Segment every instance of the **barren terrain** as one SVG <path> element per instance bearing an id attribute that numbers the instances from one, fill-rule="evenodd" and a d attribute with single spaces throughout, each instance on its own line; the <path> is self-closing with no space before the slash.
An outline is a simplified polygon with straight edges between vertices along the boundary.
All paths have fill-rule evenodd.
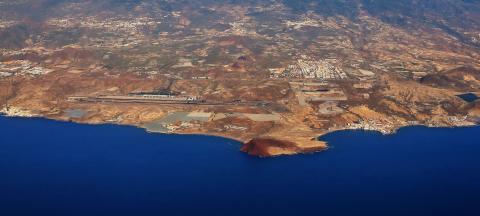
<path id="1" fill-rule="evenodd" d="M 349 0 L 349 8 L 335 1 L 307 1 L 298 8 L 287 1 L 206 1 L 201 4 L 191 0 L 180 3 L 169 1 L 34 1 L 0 1 L 0 101 L 2 113 L 14 116 L 41 116 L 46 118 L 92 124 L 110 123 L 142 127 L 151 132 L 187 134 L 204 134 L 228 137 L 245 143 L 242 150 L 250 154 L 264 157 L 315 152 L 326 149 L 328 144 L 317 140 L 319 136 L 337 130 L 354 129 L 375 130 L 385 134 L 394 133 L 398 128 L 411 125 L 425 125 L 435 127 L 471 126 L 480 123 L 480 101 L 461 98 L 462 94 L 480 95 L 480 4 L 474 1 L 404 1 L 408 6 L 372 1 Z M 430 4 L 443 8 L 456 8 L 459 19 L 445 15 L 449 11 L 435 10 Z M 381 14 L 377 7 L 387 7 Z"/>

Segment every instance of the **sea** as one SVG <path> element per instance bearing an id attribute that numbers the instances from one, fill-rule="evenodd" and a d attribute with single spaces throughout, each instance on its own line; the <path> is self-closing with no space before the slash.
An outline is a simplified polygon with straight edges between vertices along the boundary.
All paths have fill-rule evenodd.
<path id="1" fill-rule="evenodd" d="M 343 131 L 331 133 L 320 138 L 330 143 L 330 149 L 320 153 L 270 158 L 258 158 L 247 155 L 239 151 L 241 144 L 235 141 L 218 137 L 195 135 L 172 135 L 148 133 L 141 128 L 113 125 L 88 125 L 34 118 L 20 118 L 0 117 L 0 216 L 33 215 L 37 216 L 72 215 L 86 216 L 97 215 L 167 216 L 172 215 L 293 215 L 337 215 L 354 216 L 397 215 L 414 216 L 439 215 L 472 216 L 480 215 L 480 127 L 446 128 L 409 127 L 400 129 L 395 135 L 382 135 L 376 132 L 356 131 Z"/>

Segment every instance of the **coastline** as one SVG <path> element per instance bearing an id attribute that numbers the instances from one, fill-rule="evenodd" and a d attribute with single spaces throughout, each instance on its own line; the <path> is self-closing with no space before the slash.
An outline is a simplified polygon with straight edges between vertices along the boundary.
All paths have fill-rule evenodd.
<path id="1" fill-rule="evenodd" d="M 181 132 L 175 132 L 169 133 L 150 131 L 142 125 L 125 124 L 110 122 L 96 122 L 68 120 L 40 115 L 27 110 L 16 108 L 12 108 L 9 112 L 5 112 L 5 109 L 0 110 L 0 116 L 8 118 L 35 118 L 61 122 L 88 125 L 107 125 L 132 127 L 144 130 L 147 133 L 153 134 L 176 135 L 210 136 L 224 138 L 239 143 L 242 147 L 238 150 L 249 155 L 261 158 L 276 157 L 301 154 L 313 154 L 322 152 L 329 149 L 329 143 L 321 138 L 333 133 L 344 131 L 371 131 L 385 136 L 390 135 L 395 135 L 400 129 L 419 126 L 419 127 L 434 128 L 461 128 L 476 127 L 480 126 L 480 123 L 468 122 L 471 124 L 455 125 L 450 125 L 416 124 L 412 124 L 397 126 L 388 132 L 371 128 L 358 128 L 353 127 L 335 128 L 331 128 L 325 133 L 317 135 L 313 141 L 326 146 L 321 146 L 317 148 L 305 149 L 298 148 L 292 144 L 284 146 L 284 145 L 290 143 L 287 141 L 264 138 L 254 138 L 250 140 L 244 140 L 214 132 L 201 132 L 197 133 Z M 273 151 L 268 148 L 273 148 Z M 275 154 L 271 154 L 272 151 Z"/>
<path id="2" fill-rule="evenodd" d="M 158 200 L 170 201 L 172 213 L 178 212 L 177 206 L 185 204 L 183 197 L 187 197 L 195 191 L 192 202 L 200 203 L 204 201 L 211 210 L 220 203 L 225 205 L 239 202 L 259 204 L 268 216 L 271 208 L 264 209 L 265 201 L 274 206 L 280 203 L 293 211 L 284 215 L 293 215 L 299 209 L 308 208 L 308 215 L 318 213 L 318 203 L 322 203 L 330 214 L 336 214 L 346 203 L 366 202 L 368 208 L 378 212 L 378 202 L 382 208 L 398 207 L 401 211 L 407 205 L 417 208 L 419 203 L 431 204 L 432 210 L 442 203 L 450 201 L 444 208 L 451 209 L 456 202 L 461 210 L 465 199 L 455 199 L 468 193 L 475 203 L 479 181 L 472 181 L 472 175 L 477 176 L 479 146 L 475 138 L 480 128 L 430 129 L 423 127 L 414 127 L 398 130 L 398 135 L 384 136 L 377 132 L 345 131 L 327 135 L 324 139 L 331 143 L 329 150 L 318 154 L 300 154 L 286 157 L 258 158 L 238 152 L 239 143 L 224 139 L 205 136 L 177 136 L 149 134 L 135 127 L 111 124 L 107 125 L 92 125 L 52 120 L 45 118 L 0 117 L 0 123 L 6 134 L 0 138 L 3 170 L 10 178 L 3 178 L 3 198 L 7 203 L 21 191 L 32 195 L 28 202 L 18 201 L 20 207 L 26 203 L 34 203 L 47 192 L 53 195 L 38 208 L 47 207 L 58 213 L 58 202 L 65 202 L 65 197 L 56 195 L 65 193 L 65 186 L 69 187 L 67 205 L 62 205 L 67 215 L 73 208 L 84 209 L 86 205 L 95 209 L 105 195 L 112 202 L 111 208 L 117 210 L 128 199 L 128 209 L 136 208 L 140 211 L 150 207 L 161 214 L 167 210 L 158 208 Z M 183 199 L 171 199 L 171 193 L 166 193 L 165 187 Z M 289 201 L 279 194 L 292 194 Z M 250 208 L 242 210 L 241 214 L 249 214 Z M 296 200 L 307 195 L 307 202 Z M 431 199 L 425 199 L 424 194 L 432 194 Z M 138 207 L 138 203 L 150 203 L 145 206 Z M 235 208 L 228 208 L 226 215 L 232 210 L 238 212 Z M 450 190 L 443 190 L 447 184 Z M 384 199 L 387 192 L 390 199 Z M 220 188 L 212 193 L 212 188 Z M 413 201 L 409 197 L 420 198 Z M 370 192 L 374 195 L 365 198 Z M 459 192 L 452 196 L 452 191 Z M 126 196 L 118 196 L 119 192 Z M 85 189 L 87 182 L 90 187 Z"/>
<path id="3" fill-rule="evenodd" d="M 137 125 L 127 124 L 123 124 L 112 122 L 102 122 L 98 123 L 94 122 L 81 122 L 72 120 L 68 120 L 55 118 L 51 118 L 44 116 L 36 114 L 16 115 L 11 115 L 4 112 L 0 109 L 0 117 L 11 118 L 37 119 L 40 119 L 65 123 L 69 123 L 86 125 L 95 126 L 108 125 L 126 127 L 130 127 L 144 130 L 145 133 L 149 134 L 172 135 L 176 135 L 180 136 L 185 135 L 200 136 L 204 136 L 217 137 L 227 139 L 236 142 L 240 144 L 245 143 L 242 141 L 231 137 L 219 135 L 214 133 L 166 133 L 149 131 L 147 128 Z"/>

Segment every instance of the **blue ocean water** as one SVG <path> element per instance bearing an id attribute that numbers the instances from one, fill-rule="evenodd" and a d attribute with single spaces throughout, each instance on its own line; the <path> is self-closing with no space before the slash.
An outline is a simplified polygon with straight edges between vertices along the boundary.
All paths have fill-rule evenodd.
<path id="1" fill-rule="evenodd" d="M 223 138 L 204 136 L 185 136 L 150 134 L 141 129 L 131 127 L 108 125 L 93 126 L 39 119 L 11 118 L 0 117 L 0 215 L 193 215 L 398 215 L 480 215 L 480 143 L 478 139 L 480 127 L 449 129 L 431 129 L 423 127 L 412 127 L 401 129 L 396 135 L 384 136 L 374 132 L 346 131 L 333 133 L 321 138 L 332 143 L 331 149 L 322 153 L 265 159 L 251 157 L 239 152 L 240 144 Z"/>

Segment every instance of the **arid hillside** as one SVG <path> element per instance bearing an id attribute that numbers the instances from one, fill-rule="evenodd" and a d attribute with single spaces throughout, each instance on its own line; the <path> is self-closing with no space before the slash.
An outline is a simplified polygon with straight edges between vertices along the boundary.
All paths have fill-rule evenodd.
<path id="1" fill-rule="evenodd" d="M 327 144 L 317 141 L 317 136 L 337 130 L 350 129 L 376 130 L 387 134 L 409 125 L 445 126 L 449 127 L 475 125 L 480 121 L 478 101 L 480 82 L 480 2 L 475 0 L 314 0 L 231 0 L 227 1 L 201 0 L 102 0 L 32 0 L 0 1 L 0 96 L 1 112 L 9 115 L 34 116 L 85 123 L 112 123 L 140 126 L 152 132 L 187 134 L 196 133 L 223 136 L 245 142 L 242 150 L 254 155 L 263 156 L 315 152 L 327 148 Z"/>

